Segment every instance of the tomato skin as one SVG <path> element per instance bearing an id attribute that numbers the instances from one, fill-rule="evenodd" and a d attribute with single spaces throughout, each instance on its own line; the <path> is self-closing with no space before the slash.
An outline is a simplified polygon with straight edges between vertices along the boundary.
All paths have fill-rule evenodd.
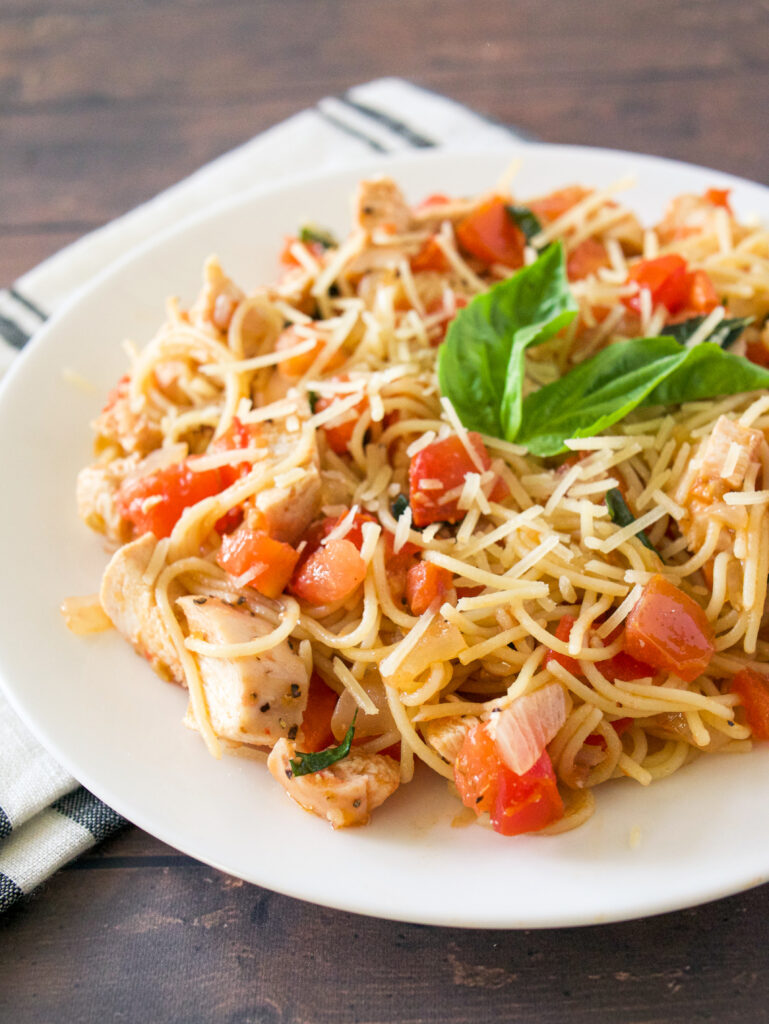
<path id="1" fill-rule="evenodd" d="M 414 208 L 414 212 L 420 212 L 431 208 L 435 206 L 441 206 L 451 202 L 451 198 L 445 194 L 439 193 L 432 193 L 427 196 L 418 203 Z"/>
<path id="2" fill-rule="evenodd" d="M 331 721 L 339 696 L 323 680 L 317 672 L 312 672 L 308 692 L 308 699 L 301 725 L 302 738 L 299 745 L 303 752 L 318 752 L 336 743 L 331 727 Z"/>
<path id="3" fill-rule="evenodd" d="M 501 264 L 511 268 L 523 267 L 524 260 L 525 236 L 507 210 L 507 205 L 501 197 L 493 196 L 479 206 L 456 226 L 456 236 L 460 246 L 464 252 L 488 264 Z"/>
<path id="4" fill-rule="evenodd" d="M 545 750 L 531 769 L 523 775 L 517 775 L 502 760 L 486 725 L 478 722 L 467 734 L 454 766 L 455 783 L 463 804 L 474 809 L 477 814 L 488 811 L 495 831 L 507 836 L 540 830 L 563 816 L 564 809 L 549 756 Z"/>
<path id="5" fill-rule="evenodd" d="M 633 657 L 626 650 L 621 650 L 610 658 L 596 663 L 596 668 L 610 683 L 618 680 L 628 682 L 656 675 L 653 667 Z M 584 677 L 579 661 L 572 657 L 549 649 L 544 662 L 545 666 L 555 661 L 579 679 Z M 554 637 L 567 644 L 576 619 L 574 616 L 568 614 L 561 617 Z M 612 644 L 622 632 L 621 627 L 607 638 L 607 643 Z"/>
<path id="6" fill-rule="evenodd" d="M 769 679 L 762 674 L 748 667 L 739 671 L 732 680 L 731 692 L 738 694 L 745 711 L 746 719 L 754 738 L 758 740 L 769 740 Z"/>
<path id="7" fill-rule="evenodd" d="M 218 563 L 229 575 L 237 577 L 243 575 L 253 568 L 258 567 L 257 573 L 248 585 L 270 598 L 276 598 L 283 592 L 291 577 L 297 562 L 299 555 L 290 545 L 273 539 L 266 533 L 242 527 L 224 538 L 216 559 Z"/>
<path id="8" fill-rule="evenodd" d="M 368 407 L 368 399 L 365 397 L 344 415 L 339 423 L 334 422 L 322 425 L 321 428 L 324 432 L 330 448 L 338 455 L 344 455 L 348 453 L 348 447 L 353 435 L 358 420 L 362 414 Z M 321 412 L 330 407 L 335 400 L 333 397 L 320 397 L 316 403 L 315 408 L 316 413 Z"/>
<path id="9" fill-rule="evenodd" d="M 458 436 L 453 435 L 443 440 L 434 442 L 414 455 L 409 465 L 409 497 L 414 525 L 425 526 L 438 521 L 457 523 L 465 517 L 467 511 L 458 509 L 458 497 L 442 504 L 439 500 L 445 493 L 463 485 L 467 473 L 478 473 L 478 468 Z M 469 431 L 468 436 L 485 472 L 491 467 L 491 460 L 479 434 Z M 491 492 L 492 500 L 500 500 L 507 492 L 507 487 L 498 480 Z M 423 489 L 421 485 L 424 480 L 439 480 L 443 486 L 439 489 Z"/>
<path id="10" fill-rule="evenodd" d="M 423 244 L 418 253 L 410 259 L 410 264 L 412 271 L 417 272 L 432 271 L 444 273 L 450 270 L 450 263 L 434 236 L 430 236 Z"/>
<path id="11" fill-rule="evenodd" d="M 151 531 L 157 539 L 168 537 L 185 509 L 208 497 L 217 494 L 227 486 L 220 469 L 215 469 L 193 472 L 186 461 L 174 464 L 156 472 L 125 483 L 119 489 L 116 498 L 116 507 L 121 517 L 132 524 L 137 536 Z"/>
<path id="12" fill-rule="evenodd" d="M 583 674 L 578 660 L 574 658 L 549 649 L 545 656 L 544 664 L 546 666 L 555 661 L 577 678 L 581 678 Z M 566 614 L 560 619 L 554 636 L 563 643 L 567 643 L 576 620 L 574 616 Z"/>
<path id="13" fill-rule="evenodd" d="M 564 811 L 563 801 L 558 791 L 555 774 L 548 754 L 545 750 L 533 767 L 521 777 L 505 767 L 499 775 L 495 801 L 490 813 L 492 827 L 502 835 L 510 836 L 539 831 L 563 817 Z"/>
<path id="14" fill-rule="evenodd" d="M 406 595 L 412 614 L 421 615 L 436 601 L 442 601 L 452 588 L 453 574 L 447 570 L 427 561 L 421 560 L 407 571 Z"/>
<path id="15" fill-rule="evenodd" d="M 704 194 L 704 198 L 713 205 L 723 207 L 728 211 L 731 216 L 732 213 L 731 206 L 729 200 L 731 189 L 726 189 L 708 188 Z"/>
<path id="16" fill-rule="evenodd" d="M 570 280 L 579 280 L 596 273 L 599 268 L 609 266 L 608 253 L 603 243 L 593 238 L 586 238 L 570 252 L 567 259 L 567 275 Z"/>
<path id="17" fill-rule="evenodd" d="M 568 210 L 590 194 L 590 190 L 578 185 L 574 185 L 563 188 L 538 199 L 532 200 L 527 204 L 530 210 L 543 222 L 550 223 L 556 220 Z"/>
<path id="18" fill-rule="evenodd" d="M 626 623 L 624 647 L 628 654 L 659 670 L 670 672 L 690 683 L 705 671 L 715 650 L 713 628 L 699 604 L 660 574 L 655 574 L 645 586 L 640 598 L 629 614 Z"/>
<path id="19" fill-rule="evenodd" d="M 633 724 L 633 719 L 629 717 L 625 717 L 616 720 L 610 723 L 610 724 L 620 738 Z M 598 746 L 602 748 L 606 748 L 606 742 L 602 734 L 597 733 L 588 735 L 584 742 L 589 745 Z"/>
<path id="20" fill-rule="evenodd" d="M 355 591 L 365 578 L 366 566 L 357 548 L 349 539 L 330 540 L 329 542 L 312 553 L 292 578 L 290 588 L 295 595 L 313 605 L 321 605 L 342 600 L 349 596 Z"/>

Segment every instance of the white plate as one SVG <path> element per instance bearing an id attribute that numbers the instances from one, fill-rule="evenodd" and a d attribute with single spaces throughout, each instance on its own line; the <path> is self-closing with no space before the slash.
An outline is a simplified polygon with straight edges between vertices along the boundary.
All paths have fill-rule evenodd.
<path id="1" fill-rule="evenodd" d="M 204 257 L 215 251 L 238 282 L 249 288 L 274 277 L 282 237 L 307 219 L 344 231 L 358 170 L 239 197 L 165 234 L 106 271 L 47 324 L 7 377 L 0 395 L 0 478 L 3 490 L 0 557 L 6 595 L 0 622 L 0 672 L 7 694 L 24 719 L 57 758 L 92 791 L 138 825 L 170 844 L 233 875 L 281 892 L 336 908 L 421 923 L 490 927 L 546 927 L 618 920 L 687 906 L 763 882 L 769 875 L 769 803 L 766 789 L 769 749 L 744 757 L 709 757 L 646 790 L 627 780 L 599 788 L 596 815 L 585 827 L 560 837 L 503 838 L 482 827 L 452 828 L 451 820 L 460 809 L 442 781 L 424 772 L 411 786 L 403 787 L 376 813 L 369 828 L 337 832 L 294 806 L 261 765 L 229 758 L 214 762 L 197 736 L 180 725 L 186 702 L 183 691 L 160 681 L 114 632 L 81 639 L 67 632 L 57 610 L 63 596 L 95 592 L 106 557 L 100 538 L 81 525 L 74 508 L 75 473 L 90 459 L 89 421 L 124 368 L 123 337 L 145 343 L 161 320 L 166 295 L 195 296 Z M 634 172 L 639 186 L 626 198 L 649 222 L 673 194 L 714 186 L 731 187 L 739 216 L 757 213 L 769 220 L 769 190 L 720 174 L 654 158 L 577 148 L 519 145 L 503 152 L 453 155 L 429 154 L 395 160 L 386 165 L 415 199 L 434 191 L 463 194 L 488 188 L 514 154 L 525 158 L 515 189 L 522 197 L 574 182 L 602 185 Z M 90 395 L 63 381 L 62 370 L 75 370 L 97 385 Z M 637 830 L 641 842 L 631 848 L 631 830 Z"/>

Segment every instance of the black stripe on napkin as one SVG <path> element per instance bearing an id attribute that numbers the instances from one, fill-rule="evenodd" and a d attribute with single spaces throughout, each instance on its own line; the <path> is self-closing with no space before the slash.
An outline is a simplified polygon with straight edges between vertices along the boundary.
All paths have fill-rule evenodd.
<path id="1" fill-rule="evenodd" d="M 49 317 L 46 313 L 30 299 L 18 291 L 14 286 L 8 289 L 10 295 L 19 303 L 38 317 L 41 321 L 45 321 Z"/>
<path id="2" fill-rule="evenodd" d="M 52 804 L 53 809 L 88 830 L 98 843 L 115 833 L 127 823 L 125 819 L 99 800 L 82 787 L 63 797 Z"/>
<path id="3" fill-rule="evenodd" d="M 416 148 L 430 148 L 436 145 L 436 141 L 411 128 L 408 124 L 379 109 L 352 99 L 349 94 L 345 93 L 337 97 L 339 101 L 352 109 L 374 121 L 381 124 Z"/>
<path id="4" fill-rule="evenodd" d="M 367 135 L 363 132 L 351 126 L 317 106 L 316 113 L 327 122 L 344 133 L 363 142 L 376 151 L 383 154 L 390 151 L 377 140 Z"/>
<path id="5" fill-rule="evenodd" d="M 16 323 L 4 316 L 0 315 L 0 337 L 13 347 L 20 350 L 29 340 L 30 335 L 19 327 Z"/>
<path id="6" fill-rule="evenodd" d="M 9 877 L 0 872 L 0 912 L 7 910 L 19 900 L 24 894 L 22 889 Z"/>
<path id="7" fill-rule="evenodd" d="M 12 823 L 2 808 L 0 806 L 0 841 L 10 835 L 13 830 Z"/>

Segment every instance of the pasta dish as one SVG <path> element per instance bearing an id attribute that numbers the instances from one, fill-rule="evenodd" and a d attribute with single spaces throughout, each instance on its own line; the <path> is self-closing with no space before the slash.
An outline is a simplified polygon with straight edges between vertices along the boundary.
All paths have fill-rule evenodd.
<path id="1" fill-rule="evenodd" d="M 260 759 L 295 801 L 337 827 L 360 824 L 416 772 L 430 769 L 447 779 L 468 809 L 503 835 L 566 831 L 591 817 L 596 786 L 620 777 L 647 786 L 703 755 L 743 752 L 769 735 L 769 621 L 765 614 L 769 563 L 769 233 L 760 225 L 737 221 L 726 190 L 673 197 L 659 223 L 648 228 L 617 198 L 628 181 L 603 189 L 574 186 L 522 200 L 505 184 L 472 199 L 433 194 L 413 206 L 388 177 L 361 182 L 353 203 L 353 230 L 341 241 L 312 224 L 286 240 L 277 281 L 246 294 L 211 257 L 198 299 L 187 310 L 171 299 L 159 332 L 141 349 L 127 342 L 128 366 L 94 423 L 95 459 L 77 478 L 77 504 L 84 523 L 105 535 L 113 551 L 97 599 L 69 599 L 63 608 L 70 627 L 83 633 L 113 624 L 162 678 L 187 689 L 186 721 L 212 752 Z"/>

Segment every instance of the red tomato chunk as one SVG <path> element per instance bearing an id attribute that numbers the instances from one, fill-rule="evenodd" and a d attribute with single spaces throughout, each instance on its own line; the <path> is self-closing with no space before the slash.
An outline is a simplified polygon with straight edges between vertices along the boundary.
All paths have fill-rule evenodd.
<path id="1" fill-rule="evenodd" d="M 299 556 L 297 551 L 288 544 L 272 539 L 268 534 L 243 527 L 223 539 L 222 545 L 217 557 L 218 564 L 231 576 L 237 577 L 253 573 L 247 584 L 269 598 L 277 598 L 283 591 L 291 578 Z"/>
<path id="2" fill-rule="evenodd" d="M 769 740 L 769 679 L 762 674 L 749 668 L 745 668 L 738 672 L 732 680 L 732 691 L 738 695 L 745 710 L 746 719 L 755 739 L 760 740 Z"/>
<path id="3" fill-rule="evenodd" d="M 625 634 L 625 651 L 659 670 L 673 673 L 689 683 L 705 671 L 715 650 L 713 629 L 703 610 L 695 600 L 657 573 L 644 588 L 641 597 L 628 615 Z"/>
<path id="4" fill-rule="evenodd" d="M 406 597 L 411 610 L 414 615 L 422 615 L 435 601 L 442 601 L 452 588 L 453 574 L 447 570 L 427 561 L 420 561 L 408 570 L 406 585 Z"/>
<path id="5" fill-rule="evenodd" d="M 506 202 L 500 197 L 494 196 L 482 203 L 457 225 L 456 236 L 462 251 L 488 264 L 499 264 L 513 268 L 523 267 L 524 258 L 525 236 L 508 211 Z"/>
<path id="6" fill-rule="evenodd" d="M 686 261 L 678 254 L 668 254 L 651 260 L 643 260 L 633 266 L 628 273 L 628 280 L 649 291 L 653 307 L 662 304 L 671 315 L 681 317 L 685 315 L 708 314 L 718 305 L 718 297 L 708 275 L 703 271 L 689 271 Z M 630 309 L 640 313 L 641 305 L 641 295 L 640 290 L 622 301 Z"/>
<path id="7" fill-rule="evenodd" d="M 545 751 L 532 768 L 523 775 L 517 775 L 503 761 L 486 725 L 478 723 L 466 736 L 455 765 L 455 783 L 464 804 L 474 809 L 477 814 L 488 811 L 495 831 L 508 836 L 541 830 L 564 816 L 564 808 L 549 755 Z"/>
<path id="8" fill-rule="evenodd" d="M 312 553 L 295 574 L 291 582 L 291 590 L 298 597 L 315 606 L 340 601 L 351 595 L 364 580 L 366 571 L 366 566 L 355 544 L 346 539 L 332 540 Z"/>
<path id="9" fill-rule="evenodd" d="M 339 697 L 323 680 L 317 672 L 313 672 L 310 680 L 307 705 L 302 720 L 301 727 L 302 737 L 299 746 L 303 752 L 316 752 L 333 745 L 335 741 L 331 727 L 331 721 Z"/>
<path id="10" fill-rule="evenodd" d="M 467 473 L 479 473 L 479 469 L 457 434 L 443 440 L 434 442 L 421 450 L 411 460 L 409 470 L 410 502 L 414 524 L 421 527 L 440 521 L 458 523 L 464 518 L 466 511 L 458 508 L 458 501 Z M 468 437 L 484 472 L 490 468 L 491 460 L 480 436 L 474 432 L 469 432 Z M 501 480 L 496 480 L 490 495 L 493 500 L 501 500 L 507 493 L 507 488 Z M 456 496 L 446 499 L 447 492 L 456 491 Z"/>
<path id="11" fill-rule="evenodd" d="M 138 536 L 151 531 L 158 539 L 168 537 L 185 509 L 204 499 L 219 493 L 229 485 L 226 477 L 219 468 L 197 472 L 193 471 L 186 462 L 180 462 L 148 475 L 124 483 L 119 490 L 116 499 L 116 507 L 121 517 L 132 523 Z"/>

